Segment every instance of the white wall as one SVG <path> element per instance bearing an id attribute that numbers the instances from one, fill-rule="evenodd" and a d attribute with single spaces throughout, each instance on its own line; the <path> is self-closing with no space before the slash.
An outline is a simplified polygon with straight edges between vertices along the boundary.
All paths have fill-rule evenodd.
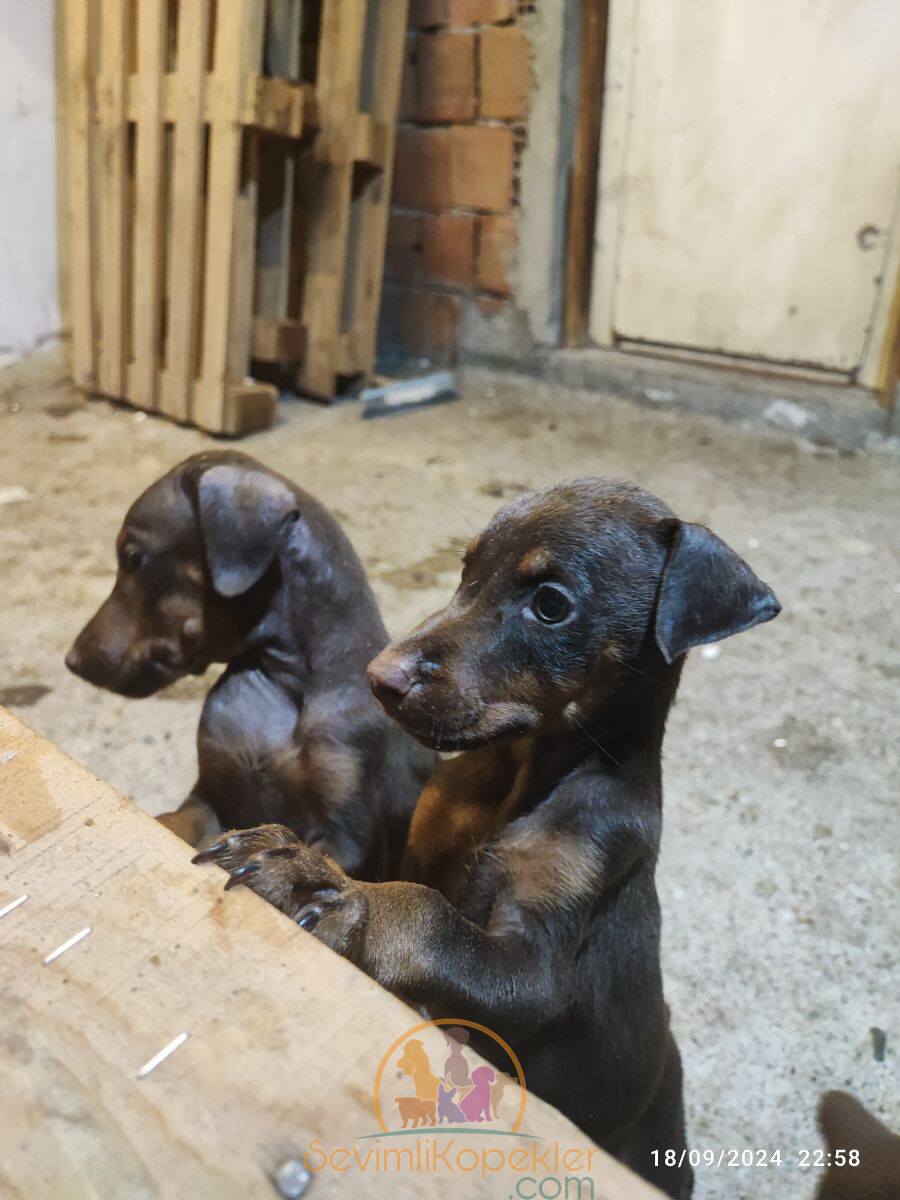
<path id="1" fill-rule="evenodd" d="M 0 359 L 25 354 L 45 339 L 58 333 L 60 322 L 57 293 L 57 264 L 55 172 L 53 0 L 0 0 Z"/>

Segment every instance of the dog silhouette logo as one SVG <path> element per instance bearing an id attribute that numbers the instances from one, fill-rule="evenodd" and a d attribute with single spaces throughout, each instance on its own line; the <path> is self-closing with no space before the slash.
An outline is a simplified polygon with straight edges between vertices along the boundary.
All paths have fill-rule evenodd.
<path id="1" fill-rule="evenodd" d="M 376 1072 L 374 1088 L 374 1110 L 383 1132 L 412 1131 L 499 1129 L 509 1120 L 508 1131 L 517 1132 L 524 1115 L 526 1096 L 524 1075 L 518 1057 L 503 1039 L 486 1027 L 468 1020 L 446 1018 L 421 1023 L 398 1038 L 383 1055 Z M 505 1070 L 479 1061 L 469 1044 L 473 1031 L 477 1035 L 476 1042 L 495 1060 L 503 1061 Z M 518 1084 L 519 1096 L 500 1111 L 505 1089 L 513 1082 Z"/>

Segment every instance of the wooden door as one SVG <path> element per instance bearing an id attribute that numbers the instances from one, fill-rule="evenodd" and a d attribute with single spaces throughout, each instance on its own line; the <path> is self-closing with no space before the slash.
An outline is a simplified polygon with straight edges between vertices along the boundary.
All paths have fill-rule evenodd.
<path id="1" fill-rule="evenodd" d="M 900 162 L 900 4 L 893 0 L 612 0 L 591 317 L 591 337 L 601 344 L 631 342 L 823 369 L 848 375 L 874 373 L 897 275 Z"/>

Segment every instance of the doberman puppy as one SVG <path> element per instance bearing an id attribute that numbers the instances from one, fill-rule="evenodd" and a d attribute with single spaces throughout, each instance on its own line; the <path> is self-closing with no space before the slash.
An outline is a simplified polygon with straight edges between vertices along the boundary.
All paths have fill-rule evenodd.
<path id="1" fill-rule="evenodd" d="M 440 765 L 414 811 L 401 882 L 360 883 L 276 825 L 227 836 L 195 861 L 214 861 L 232 873 L 226 887 L 243 881 L 390 989 L 431 1015 L 478 1020 L 508 1040 L 520 1056 L 529 1088 L 561 1109 L 590 1136 L 673 1197 L 688 1197 L 693 1187 L 690 1167 L 665 1165 L 665 1152 L 685 1147 L 681 1069 L 663 995 L 660 962 L 660 914 L 654 879 L 661 827 L 661 750 L 666 722 L 688 648 L 725 637 L 777 616 L 779 601 L 742 560 L 707 528 L 677 520 L 665 504 L 633 485 L 584 478 L 524 496 L 499 512 L 465 555 L 461 584 L 448 606 L 380 654 L 368 668 L 373 689 L 386 710 L 428 747 L 462 752 Z"/>
<path id="2" fill-rule="evenodd" d="M 222 829 L 278 820 L 361 879 L 395 877 L 414 804 L 435 757 L 388 718 L 372 698 L 364 667 L 389 639 L 359 559 L 334 517 L 309 494 L 244 454 L 217 451 L 188 458 L 145 491 L 128 511 L 117 541 L 119 569 L 112 593 L 76 640 L 65 661 L 71 670 L 91 682 L 127 696 L 146 697 L 189 672 L 202 673 L 213 661 L 230 664 L 205 700 L 198 732 L 199 779 L 181 809 L 160 819 L 194 845 Z"/>

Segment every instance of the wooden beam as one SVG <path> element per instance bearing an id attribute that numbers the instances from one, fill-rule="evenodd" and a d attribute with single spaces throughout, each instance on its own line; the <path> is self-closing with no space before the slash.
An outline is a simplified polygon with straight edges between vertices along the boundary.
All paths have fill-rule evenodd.
<path id="1" fill-rule="evenodd" d="M 309 1195 L 326 1200 L 355 1195 L 393 1200 L 493 1198 L 514 1192 L 513 1171 L 359 1170 L 351 1154 L 379 1144 L 359 1139 L 379 1131 L 372 1098 L 376 1072 L 391 1044 L 421 1023 L 421 1017 L 248 890 L 223 891 L 224 874 L 216 868 L 191 866 L 192 848 L 0 709 L 0 844 L 3 854 L 0 909 L 24 894 L 29 898 L 0 919 L 4 980 L 0 995 L 0 1078 L 0 1162 L 10 1195 L 29 1197 L 161 1196 L 208 1200 L 275 1200 L 270 1176 L 286 1158 L 301 1159 L 315 1141 L 328 1152 L 347 1146 L 351 1152 L 315 1174 Z M 593 1155 L 586 1169 L 561 1173 L 591 1177 L 606 1200 L 660 1200 L 658 1194 L 601 1151 L 559 1113 L 529 1094 L 518 1138 L 497 1137 L 497 1146 L 572 1149 Z M 139 1079 L 138 1070 L 183 1032 L 189 1037 L 149 1075 Z M 433 1054 L 447 1054 L 443 1034 L 432 1028 L 420 1034 Z M 502 1094 L 504 1113 L 517 1113 L 521 1094 L 512 1080 Z M 88 926 L 90 933 L 47 966 L 43 959 Z M 478 1148 L 495 1142 L 459 1133 L 454 1144 Z M 384 1139 L 384 1145 L 413 1144 L 413 1139 Z"/>
<path id="2" fill-rule="evenodd" d="M 100 330 L 98 389 L 105 394 L 117 398 L 123 397 L 125 384 L 129 273 L 130 269 L 128 206 L 126 96 L 128 46 L 130 37 L 130 7 L 119 0 L 102 0 L 100 7 L 100 59 L 97 83 L 98 135 L 100 139 L 100 224 L 99 235 L 101 272 L 99 298 Z"/>
<path id="3" fill-rule="evenodd" d="M 351 341 L 352 361 L 344 364 L 343 374 L 370 374 L 374 364 L 381 296 L 392 178 L 397 116 L 400 94 L 403 59 L 406 47 L 407 0 L 396 0 L 374 9 L 372 60 L 369 72 L 371 94 L 368 113 L 358 117 L 354 150 L 356 161 L 375 168 L 376 173 L 365 182 L 362 192 L 356 199 L 351 244 L 352 260 L 351 277 L 348 282 L 345 324 L 354 333 Z"/>
<path id="4" fill-rule="evenodd" d="M 597 203 L 597 190 L 607 37 L 609 0 L 582 0 L 578 99 L 574 153 L 569 179 L 564 259 L 563 341 L 566 346 L 582 345 L 587 339 Z"/>
<path id="5" fill-rule="evenodd" d="M 210 0 L 181 0 L 178 16 L 178 62 L 173 82 L 174 132 L 171 219 L 172 230 L 171 253 L 167 275 L 168 293 L 167 386 L 162 391 L 162 411 L 178 420 L 187 420 L 191 415 L 192 391 L 198 368 L 197 353 L 201 324 L 201 264 L 200 257 L 205 201 L 202 189 L 206 139 L 203 121 L 210 14 Z"/>
<path id="6" fill-rule="evenodd" d="M 292 82 L 281 78 L 265 78 L 253 73 L 248 76 L 238 116 L 240 123 L 273 135 L 297 139 L 309 136 L 317 127 L 319 120 L 318 107 L 314 88 L 310 84 Z M 182 85 L 177 72 L 163 74 L 160 83 L 162 99 L 161 109 L 165 122 L 177 121 Z M 209 123 L 221 110 L 222 101 L 221 82 L 216 76 L 208 76 L 202 94 L 201 120 Z M 138 118 L 138 105 L 134 83 L 135 77 L 131 76 L 127 114 L 130 121 Z"/>
<path id="7" fill-rule="evenodd" d="M 297 363 L 302 360 L 306 344 L 306 330 L 300 321 L 287 319 L 275 320 L 257 316 L 254 320 L 252 357 L 262 362 Z"/>
<path id="8" fill-rule="evenodd" d="M 90 44 L 90 17 L 88 0 L 67 0 L 65 17 L 67 78 L 66 123 L 68 183 L 67 223 L 69 230 L 70 307 L 72 328 L 72 371 L 75 384 L 88 390 L 94 389 L 97 381 L 95 367 L 96 319 L 94 277 L 95 256 L 90 199 L 91 153 L 90 141 L 91 121 L 92 66 Z"/>
<path id="9" fill-rule="evenodd" d="M 137 19 L 137 86 L 128 90 L 135 96 L 137 109 L 136 130 L 136 189 L 132 297 L 133 342 L 136 370 L 127 396 L 141 407 L 155 409 L 158 399 L 157 387 L 161 358 L 163 279 L 165 244 L 163 234 L 163 133 L 162 80 L 165 67 L 167 35 L 166 24 L 167 7 L 156 0 L 138 0 Z"/>

